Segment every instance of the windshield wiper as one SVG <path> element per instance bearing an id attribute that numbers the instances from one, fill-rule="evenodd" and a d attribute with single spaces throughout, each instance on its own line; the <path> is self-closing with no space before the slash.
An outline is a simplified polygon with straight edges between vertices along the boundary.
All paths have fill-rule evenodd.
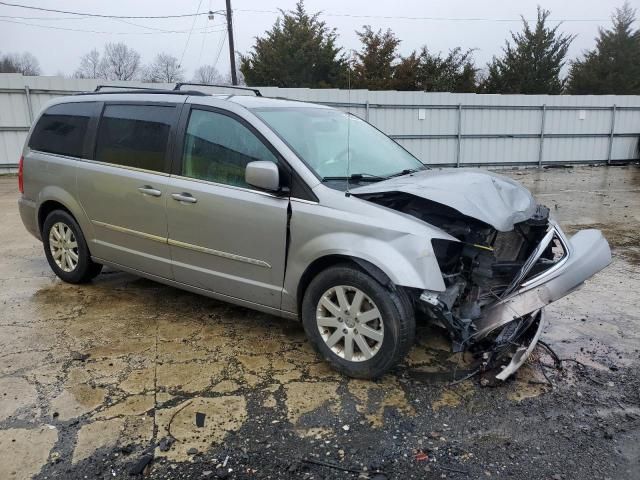
<path id="1" fill-rule="evenodd" d="M 347 180 L 359 182 L 373 182 L 385 180 L 389 177 L 385 177 L 367 173 L 355 173 L 348 176 L 333 176 L 323 177 L 322 181 L 345 181 Z"/>
<path id="2" fill-rule="evenodd" d="M 420 170 L 418 169 L 405 169 L 401 171 L 394 174 L 392 174 L 386 177 L 386 178 L 390 178 L 397 177 L 414 173 L 415 173 Z"/>

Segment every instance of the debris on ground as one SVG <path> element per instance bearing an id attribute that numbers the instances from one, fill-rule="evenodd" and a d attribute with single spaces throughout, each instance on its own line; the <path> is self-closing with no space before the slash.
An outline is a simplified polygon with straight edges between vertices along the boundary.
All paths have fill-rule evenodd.
<path id="1" fill-rule="evenodd" d="M 429 458 L 427 454 L 421 450 L 419 450 L 414 456 L 415 460 L 420 462 L 421 461 L 427 461 Z"/>
<path id="2" fill-rule="evenodd" d="M 160 451 L 165 452 L 169 451 L 175 440 L 173 437 L 164 437 L 158 442 L 158 447 Z"/>
<path id="3" fill-rule="evenodd" d="M 90 356 L 90 354 L 77 352 L 78 351 L 71 351 L 70 355 L 72 360 L 74 361 L 78 361 L 85 362 Z"/>
<path id="4" fill-rule="evenodd" d="M 143 455 L 133 464 L 129 470 L 129 474 L 133 476 L 134 475 L 141 475 L 144 471 L 147 466 L 151 463 L 154 458 L 152 454 L 148 453 Z"/>

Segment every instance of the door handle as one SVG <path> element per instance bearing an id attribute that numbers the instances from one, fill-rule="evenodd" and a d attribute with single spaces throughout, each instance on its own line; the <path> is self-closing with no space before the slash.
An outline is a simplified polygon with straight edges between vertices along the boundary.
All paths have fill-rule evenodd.
<path id="1" fill-rule="evenodd" d="M 146 185 L 141 187 L 140 188 L 139 186 L 138 191 L 145 195 L 147 195 L 155 197 L 160 197 L 161 195 L 161 191 L 153 188 L 152 186 Z"/>
<path id="2" fill-rule="evenodd" d="M 171 194 L 172 198 L 177 201 L 185 203 L 192 203 L 192 204 L 197 202 L 197 199 L 190 194 L 185 192 L 181 192 L 183 193 L 175 193 Z"/>

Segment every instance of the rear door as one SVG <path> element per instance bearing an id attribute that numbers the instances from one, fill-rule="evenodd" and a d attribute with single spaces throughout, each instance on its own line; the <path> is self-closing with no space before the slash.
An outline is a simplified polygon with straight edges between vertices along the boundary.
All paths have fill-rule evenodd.
<path id="1" fill-rule="evenodd" d="M 95 137 L 95 153 L 92 161 L 85 161 L 78 165 L 77 182 L 80 201 L 93 226 L 94 236 L 90 241 L 93 255 L 108 261 L 144 272 L 166 278 L 172 277 L 169 247 L 167 243 L 167 225 L 165 208 L 170 166 L 170 151 L 178 117 L 178 105 L 171 103 L 145 103 L 107 102 L 104 106 Z"/>
<path id="2" fill-rule="evenodd" d="M 183 283 L 247 301 L 276 308 L 280 308 L 286 249 L 288 195 L 281 196 L 258 190 L 244 182 L 245 165 L 251 161 L 264 160 L 281 164 L 277 154 L 247 122 L 225 110 L 194 106 L 188 112 L 186 104 L 182 124 L 181 145 L 175 151 L 179 160 L 176 173 L 169 181 L 167 204 L 169 243 L 173 260 L 174 279 Z"/>

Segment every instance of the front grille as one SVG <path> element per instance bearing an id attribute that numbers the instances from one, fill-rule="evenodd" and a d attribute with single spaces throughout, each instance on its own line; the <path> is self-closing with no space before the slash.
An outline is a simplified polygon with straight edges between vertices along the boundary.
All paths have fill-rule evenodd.
<path id="1" fill-rule="evenodd" d="M 525 286 L 535 281 L 537 277 L 546 274 L 557 268 L 565 261 L 568 256 L 568 247 L 562 234 L 554 226 L 553 231 L 554 233 L 551 241 L 539 259 L 534 264 L 524 278 L 521 286 Z"/>
<path id="2" fill-rule="evenodd" d="M 515 230 L 507 232 L 498 232 L 495 240 L 493 246 L 495 258 L 499 261 L 508 261 L 513 262 L 517 261 L 521 253 L 524 243 L 524 239 L 520 232 Z"/>
<path id="3" fill-rule="evenodd" d="M 517 274 L 502 294 L 503 298 L 517 289 L 534 280 L 539 276 L 558 266 L 562 262 L 566 259 L 568 251 L 564 239 L 555 226 L 550 226 L 548 231 L 537 246 L 535 246 Z"/>

